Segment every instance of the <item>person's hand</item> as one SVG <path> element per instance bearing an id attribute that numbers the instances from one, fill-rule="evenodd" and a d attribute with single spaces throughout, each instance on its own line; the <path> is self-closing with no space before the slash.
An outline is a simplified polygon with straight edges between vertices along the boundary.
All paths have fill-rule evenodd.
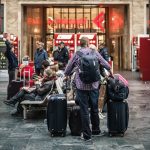
<path id="1" fill-rule="evenodd" d="M 6 40 L 6 38 L 3 38 L 4 43 Z"/>
<path id="2" fill-rule="evenodd" d="M 69 79 L 69 76 L 65 76 L 63 80 L 66 81 Z"/>
<path id="3" fill-rule="evenodd" d="M 112 70 L 110 70 L 109 74 L 110 72 L 109 77 L 114 78 L 113 75 Z"/>
<path id="4" fill-rule="evenodd" d="M 22 87 L 23 90 L 28 91 L 29 87 Z"/>
<path id="5" fill-rule="evenodd" d="M 40 85 L 42 83 L 39 81 L 35 81 L 35 85 L 39 85 L 38 84 Z"/>

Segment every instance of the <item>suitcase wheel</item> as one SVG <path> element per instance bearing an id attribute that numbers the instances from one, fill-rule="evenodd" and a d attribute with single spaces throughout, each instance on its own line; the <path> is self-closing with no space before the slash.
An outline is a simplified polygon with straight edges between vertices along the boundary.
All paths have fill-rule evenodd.
<path id="1" fill-rule="evenodd" d="M 55 134 L 51 133 L 51 137 L 54 137 L 54 135 Z"/>
<path id="2" fill-rule="evenodd" d="M 63 132 L 61 136 L 64 137 L 66 136 L 66 132 Z"/>
<path id="3" fill-rule="evenodd" d="M 109 133 L 109 137 L 112 137 L 114 135 L 111 133 Z"/>
<path id="4" fill-rule="evenodd" d="M 124 133 L 121 133 L 120 136 L 123 137 L 124 137 Z"/>

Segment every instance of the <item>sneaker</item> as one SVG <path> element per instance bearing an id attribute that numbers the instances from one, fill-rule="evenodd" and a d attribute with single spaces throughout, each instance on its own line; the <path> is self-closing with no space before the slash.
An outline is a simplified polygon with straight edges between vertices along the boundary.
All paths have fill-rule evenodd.
<path id="1" fill-rule="evenodd" d="M 100 137 L 105 135 L 106 134 L 105 131 L 92 131 L 92 136 L 99 136 Z"/>
<path id="2" fill-rule="evenodd" d="M 81 133 L 80 139 L 85 141 L 88 142 L 92 140 L 91 138 L 86 139 L 86 138 L 83 137 L 83 133 Z"/>
<path id="3" fill-rule="evenodd" d="M 13 116 L 21 116 L 21 113 L 18 112 L 17 109 L 13 109 L 15 110 L 12 110 L 10 114 Z"/>
<path id="4" fill-rule="evenodd" d="M 4 102 L 3 100 L 4 104 L 8 105 L 12 107 L 15 107 L 15 105 L 13 101 L 9 100 L 5 100 Z"/>

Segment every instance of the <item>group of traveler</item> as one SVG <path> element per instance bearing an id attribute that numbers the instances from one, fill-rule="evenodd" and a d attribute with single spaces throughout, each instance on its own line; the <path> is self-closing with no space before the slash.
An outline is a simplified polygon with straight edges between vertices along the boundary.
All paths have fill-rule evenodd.
<path id="1" fill-rule="evenodd" d="M 81 118 L 82 124 L 82 138 L 86 141 L 91 140 L 92 135 L 97 135 L 102 133 L 100 129 L 100 122 L 98 112 L 99 112 L 98 107 L 98 102 L 100 83 L 100 66 L 105 69 L 109 72 L 109 76 L 112 76 L 111 67 L 108 62 L 109 58 L 108 53 L 108 49 L 102 44 L 99 51 L 94 47 L 89 46 L 89 39 L 86 37 L 82 37 L 80 40 L 81 49 L 76 52 L 69 61 L 69 54 L 67 49 L 64 43 L 62 41 L 59 45 L 58 50 L 54 51 L 53 56 L 55 61 L 57 61 L 64 70 L 65 78 L 66 81 L 72 74 L 72 72 L 75 72 L 74 82 L 76 87 L 76 92 L 78 100 L 78 104 L 80 107 Z M 36 88 L 29 92 L 27 88 L 22 88 L 18 93 L 9 100 L 5 100 L 4 103 L 8 105 L 15 106 L 18 102 L 17 113 L 19 113 L 22 111 L 20 106 L 20 102 L 27 98 L 31 100 L 42 100 L 47 94 L 50 90 L 56 77 L 56 73 L 52 69 L 49 63 L 47 53 L 42 42 L 37 42 L 37 48 L 34 57 L 35 71 L 38 77 L 38 81 L 35 81 Z M 9 76 L 9 82 L 14 79 L 15 70 L 18 66 L 18 62 L 16 57 L 12 50 L 12 43 L 10 42 L 9 33 L 5 37 L 5 41 L 7 49 L 5 54 L 8 59 L 9 64 L 8 68 Z M 87 60 L 90 65 L 91 69 L 87 69 L 86 64 Z M 90 129 L 90 123 L 91 122 L 92 126 Z M 88 111 L 90 106 L 90 112 Z"/>

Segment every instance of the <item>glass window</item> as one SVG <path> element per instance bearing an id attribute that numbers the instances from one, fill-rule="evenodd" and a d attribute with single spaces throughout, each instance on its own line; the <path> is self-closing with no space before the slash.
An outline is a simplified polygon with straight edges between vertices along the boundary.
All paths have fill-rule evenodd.
<path id="1" fill-rule="evenodd" d="M 88 8 L 84 8 L 83 18 L 84 32 L 88 32 L 88 34 L 91 30 L 91 17 L 90 10 L 92 9 Z"/>
<path id="2" fill-rule="evenodd" d="M 58 33 L 62 31 L 62 22 L 61 17 L 62 19 L 62 12 L 61 14 L 62 9 L 60 8 L 54 8 L 54 33 Z"/>
<path id="3" fill-rule="evenodd" d="M 98 31 L 99 28 L 98 27 L 94 22 L 94 21 L 98 14 L 98 8 L 91 8 L 91 28 L 92 32 L 95 32 L 96 29 Z"/>
<path id="4" fill-rule="evenodd" d="M 42 9 L 40 8 L 29 7 L 25 7 L 24 11 L 25 13 L 25 19 L 24 23 L 25 21 L 24 28 L 24 33 L 23 38 L 24 36 L 25 46 L 23 43 L 24 49 L 26 51 L 22 51 L 21 54 L 22 56 L 27 55 L 29 55 L 32 60 L 33 60 L 34 54 L 35 49 L 36 51 L 36 41 L 43 41 L 42 35 L 43 33 L 43 19 L 40 18 L 44 18 L 42 16 Z"/>
<path id="5" fill-rule="evenodd" d="M 77 34 L 79 32 L 84 32 L 84 21 L 83 16 L 84 18 L 83 12 L 83 8 L 76 8 L 76 30 Z"/>
<path id="6" fill-rule="evenodd" d="M 62 8 L 61 11 L 62 27 L 62 32 L 66 32 L 70 31 L 68 30 L 69 28 L 68 23 L 69 25 L 69 9 L 67 8 Z"/>
<path id="7" fill-rule="evenodd" d="M 75 10 L 77 9 L 74 8 L 69 8 L 69 26 L 68 26 L 70 34 L 71 33 L 75 33 L 76 31 L 76 14 Z"/>
<path id="8" fill-rule="evenodd" d="M 47 18 L 46 16 L 47 22 L 47 34 L 53 33 L 54 25 L 54 19 L 53 12 L 53 8 L 47 8 L 46 10 L 46 14 Z"/>

